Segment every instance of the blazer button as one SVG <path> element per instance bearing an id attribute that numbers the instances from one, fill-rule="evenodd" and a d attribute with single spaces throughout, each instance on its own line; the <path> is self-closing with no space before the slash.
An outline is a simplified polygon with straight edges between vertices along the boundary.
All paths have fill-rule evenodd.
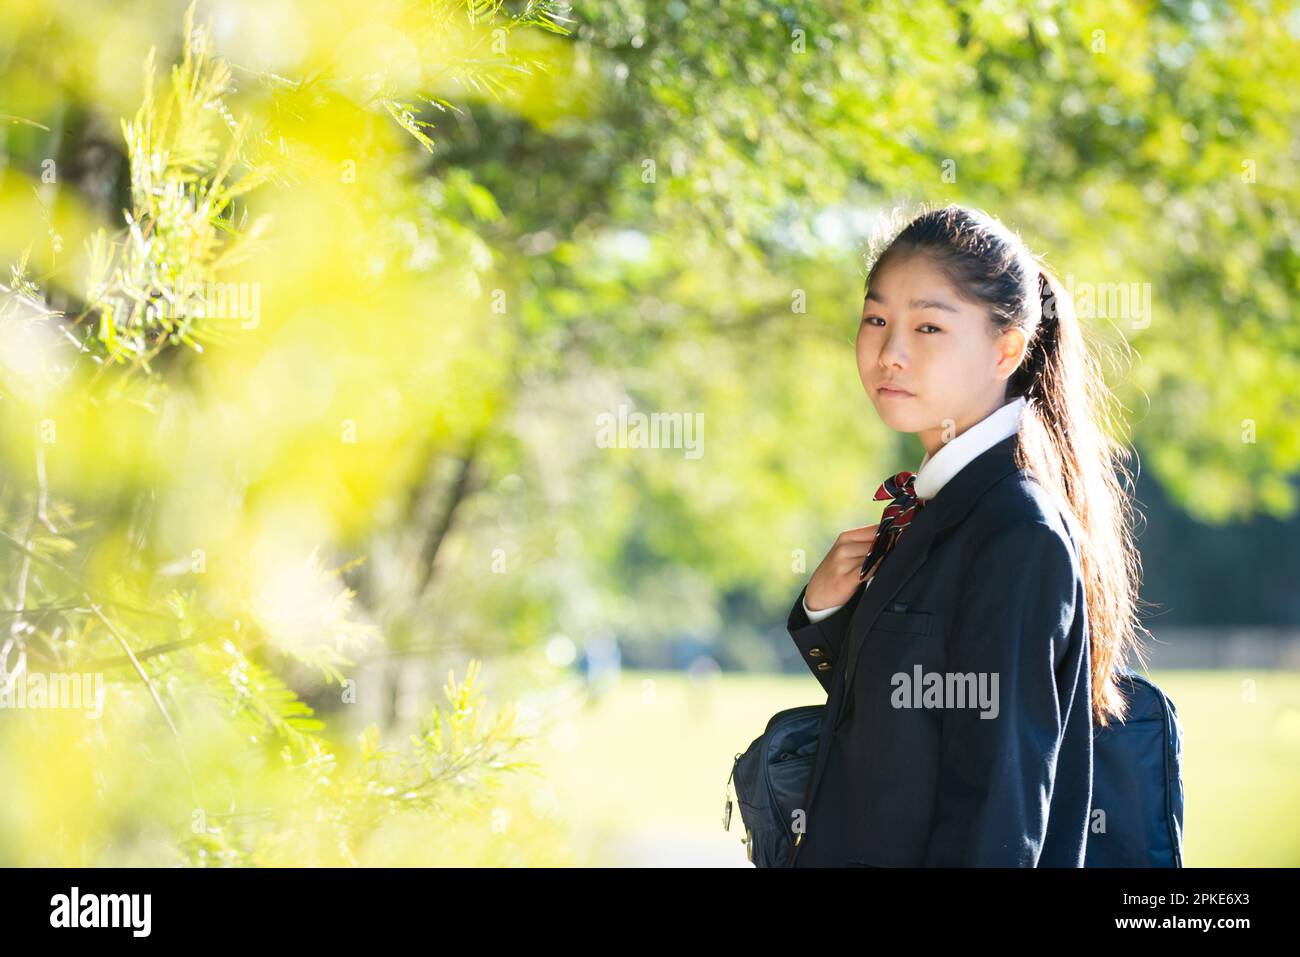
<path id="1" fill-rule="evenodd" d="M 813 647 L 815 648 L 810 649 L 809 654 L 813 657 L 824 657 L 824 650 L 818 647 Z"/>
<path id="2" fill-rule="evenodd" d="M 818 664 L 817 666 L 818 670 L 825 670 L 829 669 L 833 667 L 832 662 L 826 661 Z"/>

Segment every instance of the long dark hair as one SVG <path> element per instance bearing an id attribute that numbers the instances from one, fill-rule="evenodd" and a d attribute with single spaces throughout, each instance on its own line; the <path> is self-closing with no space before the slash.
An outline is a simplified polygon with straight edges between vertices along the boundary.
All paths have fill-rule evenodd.
<path id="1" fill-rule="evenodd" d="M 1022 329 L 1029 344 L 1022 363 L 1007 381 L 1006 400 L 1025 395 L 1029 405 L 1017 442 L 1016 463 L 1032 473 L 1073 519 L 1079 538 L 1090 641 L 1092 708 L 1094 721 L 1102 727 L 1126 715 L 1126 703 L 1116 682 L 1116 671 L 1132 653 L 1143 662 L 1142 634 L 1149 634 L 1137 619 L 1141 565 L 1132 534 L 1132 476 L 1124 466 L 1131 452 L 1112 434 L 1121 417 L 1113 413 L 1114 400 L 1068 295 L 1050 268 L 1017 235 L 983 210 L 952 205 L 920 212 L 893 235 L 875 242 L 866 286 L 888 263 L 923 254 L 967 300 L 988 306 L 994 336 L 1009 328 Z"/>

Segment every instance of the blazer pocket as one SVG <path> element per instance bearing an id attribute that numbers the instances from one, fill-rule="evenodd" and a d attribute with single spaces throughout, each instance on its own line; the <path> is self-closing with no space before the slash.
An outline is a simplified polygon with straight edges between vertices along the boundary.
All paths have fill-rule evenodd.
<path id="1" fill-rule="evenodd" d="M 933 633 L 935 614 L 926 612 L 904 612 L 882 611 L 874 624 L 873 630 L 888 632 L 921 635 L 928 635 Z"/>

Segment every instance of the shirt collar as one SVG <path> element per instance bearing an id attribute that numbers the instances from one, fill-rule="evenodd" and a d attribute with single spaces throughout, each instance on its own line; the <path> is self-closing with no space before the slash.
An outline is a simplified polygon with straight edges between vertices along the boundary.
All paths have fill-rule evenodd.
<path id="1" fill-rule="evenodd" d="M 948 442 L 933 456 L 926 453 L 917 472 L 913 487 L 916 496 L 927 500 L 935 497 L 946 483 L 972 460 L 994 445 L 1018 432 L 1027 402 L 1025 396 L 1019 396 L 1004 405 Z"/>

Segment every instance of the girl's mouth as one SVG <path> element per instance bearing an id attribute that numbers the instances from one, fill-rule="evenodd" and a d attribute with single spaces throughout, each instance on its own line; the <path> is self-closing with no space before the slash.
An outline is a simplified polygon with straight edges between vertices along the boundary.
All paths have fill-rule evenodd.
<path id="1" fill-rule="evenodd" d="M 914 394 L 905 390 L 884 386 L 880 386 L 877 391 L 880 396 L 890 398 L 903 398 L 912 397 Z"/>

